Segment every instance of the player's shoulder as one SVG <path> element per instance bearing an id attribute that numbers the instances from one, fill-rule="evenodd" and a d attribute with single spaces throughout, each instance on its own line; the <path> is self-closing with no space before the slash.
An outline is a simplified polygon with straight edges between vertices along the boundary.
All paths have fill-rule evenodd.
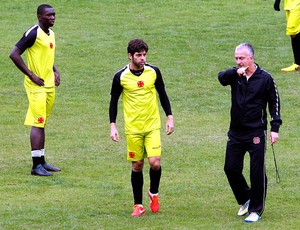
<path id="1" fill-rule="evenodd" d="M 127 65 L 117 71 L 114 75 L 114 79 L 119 78 L 120 78 L 120 77 L 124 72 L 129 70 L 129 65 Z"/>
<path id="2" fill-rule="evenodd" d="M 263 68 L 261 67 L 256 63 L 255 63 L 257 67 L 257 68 L 255 72 L 261 77 L 269 78 L 271 77 L 272 79 L 272 75 L 267 71 Z"/>
<path id="3" fill-rule="evenodd" d="M 119 75 L 125 71 L 129 69 L 129 66 L 127 65 L 123 67 L 116 72 L 115 75 Z"/>
<path id="4" fill-rule="evenodd" d="M 266 70 L 260 67 L 258 67 L 259 78 L 263 80 L 262 81 L 266 84 L 275 84 L 275 81 L 271 73 L 270 73 Z"/>
<path id="5" fill-rule="evenodd" d="M 50 28 L 49 29 L 49 33 L 54 35 L 55 34 L 53 30 Z"/>
<path id="6" fill-rule="evenodd" d="M 153 65 L 148 63 L 146 63 L 144 67 L 146 69 L 150 69 L 154 71 L 155 71 L 158 76 L 161 76 L 161 72 L 159 68 L 159 67 Z"/>
<path id="7" fill-rule="evenodd" d="M 39 27 L 37 24 L 32 26 L 28 29 L 27 30 L 24 34 L 25 37 L 32 36 L 36 35 Z"/>
<path id="8" fill-rule="evenodd" d="M 155 70 L 159 70 L 159 68 L 157 66 L 147 63 L 145 64 L 145 68 L 151 68 Z"/>
<path id="9" fill-rule="evenodd" d="M 38 25 L 35 25 L 26 30 L 26 31 L 23 35 L 21 39 L 17 42 L 16 46 L 21 50 L 24 52 L 26 49 L 30 47 L 35 43 L 37 36 Z"/>
<path id="10" fill-rule="evenodd" d="M 272 73 L 270 73 L 266 70 L 262 68 L 258 69 L 260 70 L 260 75 L 265 78 L 273 78 L 271 74 Z"/>

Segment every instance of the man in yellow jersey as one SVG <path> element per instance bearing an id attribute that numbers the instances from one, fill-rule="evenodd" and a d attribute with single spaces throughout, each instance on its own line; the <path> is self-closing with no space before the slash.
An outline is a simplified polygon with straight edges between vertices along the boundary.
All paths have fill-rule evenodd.
<path id="1" fill-rule="evenodd" d="M 11 52 L 10 57 L 14 63 L 25 75 L 24 84 L 29 102 L 29 105 L 27 115 L 24 124 L 32 127 L 30 135 L 31 151 L 33 164 L 31 172 L 32 175 L 43 176 L 51 176 L 53 171 L 54 172 L 60 171 L 60 169 L 52 166 L 45 161 L 45 131 L 44 129 L 50 115 L 54 103 L 56 86 L 60 86 L 60 74 L 57 68 L 54 64 L 55 45 L 55 38 L 54 33 L 50 28 L 55 24 L 55 11 L 53 7 L 46 4 L 42 4 L 37 9 L 37 13 L 38 23 L 26 31 L 22 37 L 14 47 Z M 27 67 L 21 56 L 26 50 Z"/>
<path id="2" fill-rule="evenodd" d="M 134 202 L 134 206 L 132 216 L 140 216 L 146 213 L 142 204 L 143 196 L 143 173 L 144 159 L 147 158 L 150 165 L 149 175 L 150 179 L 150 187 L 148 190 L 151 211 L 155 213 L 159 211 L 160 205 L 158 198 L 158 192 L 161 175 L 161 165 L 160 161 L 161 153 L 161 142 L 160 133 L 161 123 L 158 105 L 157 93 L 158 93 L 161 105 L 167 117 L 166 128 L 167 135 L 173 134 L 174 129 L 174 125 L 170 102 L 166 92 L 162 76 L 159 68 L 146 63 L 146 57 L 148 50 L 148 46 L 142 39 L 133 39 L 128 43 L 127 52 L 130 63 L 116 73 L 113 79 L 111 91 L 111 98 L 109 111 L 110 119 L 110 135 L 112 140 L 118 142 L 119 140 L 119 134 L 116 125 L 117 110 L 119 97 L 122 93 L 123 108 L 125 124 L 125 130 L 127 145 L 127 158 L 132 164 L 131 180 Z"/>
<path id="3" fill-rule="evenodd" d="M 294 58 L 294 62 L 291 66 L 281 69 L 281 71 L 286 72 L 290 72 L 298 70 L 300 70 L 300 34 L 299 36 L 300 28 L 300 0 L 285 0 L 284 3 L 284 9 L 286 12 L 286 19 L 287 23 L 286 28 L 286 35 L 290 36 L 291 38 L 291 42 Z M 274 4 L 274 8 L 276 11 L 280 11 L 280 0 L 275 0 Z"/>

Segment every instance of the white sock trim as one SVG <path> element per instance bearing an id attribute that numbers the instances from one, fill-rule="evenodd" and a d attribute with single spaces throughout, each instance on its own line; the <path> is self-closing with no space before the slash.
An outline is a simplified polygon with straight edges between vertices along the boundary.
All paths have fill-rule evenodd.
<path id="1" fill-rule="evenodd" d="M 151 197 L 159 195 L 157 194 L 159 193 L 154 194 L 150 192 L 150 188 L 149 190 L 149 194 Z"/>
<path id="2" fill-rule="evenodd" d="M 32 157 L 41 157 L 41 150 L 33 150 L 31 151 Z"/>

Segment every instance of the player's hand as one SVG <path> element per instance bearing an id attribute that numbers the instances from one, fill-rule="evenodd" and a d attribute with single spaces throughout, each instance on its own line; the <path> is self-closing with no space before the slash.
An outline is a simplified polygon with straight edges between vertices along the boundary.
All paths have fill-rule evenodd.
<path id="1" fill-rule="evenodd" d="M 110 136 L 113 141 L 118 142 L 119 140 L 119 134 L 117 128 L 116 130 L 116 126 L 115 123 L 111 123 L 110 126 Z"/>
<path id="2" fill-rule="evenodd" d="M 174 124 L 173 117 L 172 115 L 168 115 L 166 126 L 166 131 L 167 135 L 171 135 L 174 131 Z"/>
<path id="3" fill-rule="evenodd" d="M 278 141 L 279 137 L 278 133 L 276 132 L 272 132 L 271 130 L 270 135 L 270 140 L 271 144 L 273 144 Z"/>
<path id="4" fill-rule="evenodd" d="M 246 72 L 248 68 L 248 66 L 246 67 L 244 67 L 237 69 L 237 74 L 241 77 L 242 76 L 246 76 Z"/>
<path id="5" fill-rule="evenodd" d="M 55 86 L 59 86 L 60 84 L 60 73 L 58 72 L 54 72 L 55 78 Z"/>
<path id="6" fill-rule="evenodd" d="M 276 11 L 280 11 L 280 0 L 275 0 L 274 4 L 274 8 Z"/>
<path id="7" fill-rule="evenodd" d="M 40 86 L 44 86 L 44 80 L 43 79 L 39 77 L 34 74 L 33 73 L 30 77 L 31 80 L 36 84 Z"/>

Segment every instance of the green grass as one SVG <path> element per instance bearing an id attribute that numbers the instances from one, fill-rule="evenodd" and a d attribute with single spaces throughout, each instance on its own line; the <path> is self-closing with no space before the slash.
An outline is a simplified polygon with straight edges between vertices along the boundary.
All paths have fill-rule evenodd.
<path id="1" fill-rule="evenodd" d="M 0 229 L 217 229 L 298 229 L 300 225 L 299 215 L 299 149 L 298 145 L 300 129 L 299 118 L 299 73 L 280 73 L 280 69 L 293 63 L 290 41 L 285 34 L 285 11 L 275 12 L 272 5 L 274 1 L 248 0 L 239 1 L 195 0 L 186 1 L 174 0 L 148 0 L 142 1 L 116 0 L 88 1 L 72 0 L 48 1 L 56 8 L 57 20 L 54 29 L 56 33 L 57 45 L 56 63 L 61 73 L 61 85 L 58 90 L 56 104 L 46 130 L 46 154 L 49 162 L 63 169 L 49 179 L 30 176 L 31 160 L 29 138 L 30 129 L 23 124 L 28 102 L 23 87 L 23 76 L 8 58 L 11 49 L 25 30 L 36 22 L 36 8 L 41 1 L 6 1 L 1 1 L 0 84 L 1 117 L 0 160 Z M 216 76 L 219 71 L 235 65 L 233 54 L 235 46 L 242 42 L 253 43 L 256 53 L 256 62 L 274 75 L 281 96 L 283 125 L 280 134 L 280 140 L 275 147 L 281 182 L 276 184 L 274 163 L 270 146 L 268 146 L 267 165 L 269 184 L 265 212 L 260 223 L 246 224 L 235 214 L 238 208 L 223 171 L 223 165 L 227 131 L 229 123 L 230 89 L 219 84 Z M 149 211 L 146 191 L 149 181 L 147 164 L 145 168 L 145 195 L 146 215 L 140 218 L 131 218 L 132 199 L 130 180 L 130 164 L 126 162 L 121 106 L 117 121 L 122 140 L 118 144 L 111 141 L 109 135 L 108 108 L 112 75 L 128 62 L 126 51 L 127 41 L 136 37 L 144 39 L 149 44 L 148 62 L 161 67 L 175 118 L 175 133 L 169 137 L 162 135 L 163 149 L 162 165 L 163 169 L 160 190 L 161 211 L 156 215 Z M 245 162 L 245 174 L 248 175 L 248 156 Z"/>

